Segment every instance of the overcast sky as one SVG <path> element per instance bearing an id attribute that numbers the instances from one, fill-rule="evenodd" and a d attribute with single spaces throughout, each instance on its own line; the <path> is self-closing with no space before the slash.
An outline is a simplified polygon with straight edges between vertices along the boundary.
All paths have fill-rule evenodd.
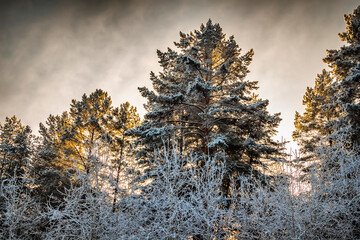
<path id="1" fill-rule="evenodd" d="M 350 13 L 359 5 L 358 0 L 188 0 L 179 1 L 165 0 L 105 1 L 98 0 L 78 1 L 34 0 L 30 1 L 0 0 L 0 122 L 4 122 L 5 117 L 15 115 L 37 132 L 39 122 L 45 122 L 49 114 L 59 114 L 69 109 L 72 98 L 79 99 L 84 93 L 89 94 L 99 87 L 109 93 L 115 107 L 126 101 L 136 106 L 141 116 L 146 112 L 141 105 L 146 101 L 140 95 L 136 87 L 151 86 L 149 75 L 150 71 L 160 71 L 156 54 L 157 49 L 164 50 L 168 47 L 175 48 L 173 42 L 179 40 L 179 31 L 187 33 L 196 29 L 210 18 L 221 26 L 228 37 L 232 34 L 244 53 L 253 47 L 255 54 L 248 79 L 259 81 L 259 96 L 270 101 L 269 112 L 281 112 L 283 120 L 279 129 L 279 135 L 289 139 L 292 131 L 295 110 L 302 111 L 302 98 L 307 86 L 313 86 L 315 77 L 327 66 L 321 61 L 326 54 L 326 49 L 335 49 L 343 45 L 337 34 L 346 30 L 342 15 Z"/>

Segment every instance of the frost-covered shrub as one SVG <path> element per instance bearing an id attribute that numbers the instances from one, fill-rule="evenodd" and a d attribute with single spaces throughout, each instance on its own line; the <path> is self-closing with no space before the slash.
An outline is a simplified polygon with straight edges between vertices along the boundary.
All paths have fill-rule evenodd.
<path id="1" fill-rule="evenodd" d="M 121 199 L 118 203 L 118 229 L 124 234 L 118 237 L 122 239 L 187 239 L 191 237 L 195 239 L 229 239 L 233 238 L 248 239 L 266 239 L 293 238 L 301 234 L 301 221 L 299 211 L 299 200 L 292 196 L 287 177 L 269 178 L 266 184 L 251 176 L 241 176 L 233 177 L 232 190 L 229 195 L 224 195 L 222 188 L 223 180 L 226 170 L 221 157 L 213 158 L 208 158 L 203 167 L 197 165 L 198 157 L 184 157 L 174 150 L 169 152 L 165 149 L 162 155 L 156 153 L 156 170 L 152 182 L 145 187 L 137 186 L 131 196 Z"/>
<path id="2" fill-rule="evenodd" d="M 64 193 L 65 197 L 63 203 L 59 206 L 55 208 L 49 207 L 48 211 L 42 214 L 49 220 L 49 229 L 43 236 L 44 239 L 104 239 L 107 230 L 108 220 L 112 213 L 111 208 L 111 200 L 106 193 L 101 192 L 97 190 L 88 182 L 87 176 L 82 176 L 79 180 L 83 183 L 79 186 L 73 186 Z"/>
<path id="3" fill-rule="evenodd" d="M 220 160 L 215 158 L 208 160 L 204 168 L 197 168 L 195 162 L 199 159 L 193 158 L 184 158 L 176 152 L 168 152 L 162 157 L 158 156 L 156 174 L 150 188 L 144 188 L 148 191 L 141 195 L 134 194 L 118 202 L 120 211 L 119 216 L 126 225 L 121 227 L 128 235 L 123 235 L 124 239 L 130 238 L 137 239 L 186 239 L 192 235 L 195 239 L 232 239 L 358 239 L 359 213 L 359 167 L 360 161 L 353 153 L 339 149 L 336 153 L 326 152 L 321 156 L 326 160 L 319 163 L 323 165 L 330 161 L 338 162 L 338 168 L 331 170 L 328 166 L 324 167 L 328 171 L 322 171 L 320 166 L 309 173 L 309 183 L 312 187 L 306 191 L 294 193 L 292 184 L 295 181 L 292 176 L 276 175 L 262 181 L 251 175 L 233 177 L 230 194 L 226 196 L 221 190 L 222 180 L 226 171 Z"/>
<path id="4" fill-rule="evenodd" d="M 338 143 L 334 146 L 322 148 L 319 153 L 319 161 L 316 169 L 311 175 L 310 182 L 312 187 L 310 191 L 306 193 L 305 199 L 302 202 L 302 218 L 306 227 L 305 236 L 309 239 L 317 238 L 322 239 L 360 239 L 360 158 L 356 153 L 357 151 L 353 149 L 352 150 L 345 148 Z"/>
<path id="5" fill-rule="evenodd" d="M 98 171 L 77 175 L 73 185 L 64 192 L 63 202 L 59 205 L 50 205 L 46 208 L 38 208 L 36 197 L 32 196 L 30 188 L 23 188 L 27 183 L 10 179 L 1 183 L 0 194 L 1 223 L 0 239 L 215 239 L 359 239 L 360 201 L 359 197 L 360 181 L 359 177 L 360 165 L 359 157 L 351 151 L 334 147 L 333 151 L 325 150 L 319 156 L 321 160 L 307 178 L 312 187 L 308 190 L 294 194 L 292 185 L 294 181 L 291 176 L 277 174 L 261 180 L 251 175 L 232 176 L 231 191 L 225 193 L 222 188 L 223 178 L 227 172 L 221 156 L 206 159 L 204 166 L 200 167 L 196 164 L 200 157 L 190 156 L 185 157 L 174 150 L 164 149 L 160 152 L 156 152 L 156 171 L 151 171 L 153 181 L 141 185 L 133 185 L 113 204 L 112 175 L 106 179 L 102 174 L 102 181 L 94 184 Z M 104 183 L 110 186 L 104 188 Z"/>
<path id="6" fill-rule="evenodd" d="M 9 178 L 1 181 L 0 186 L 0 239 L 37 239 L 40 235 L 41 228 L 39 228 L 42 220 L 39 214 L 39 209 L 37 208 L 37 204 L 31 196 L 30 189 L 28 189 L 25 183 L 25 179 L 21 180 L 14 178 Z"/>
<path id="7" fill-rule="evenodd" d="M 225 169 L 223 165 L 214 158 L 208 160 L 202 168 L 197 167 L 196 162 L 199 159 L 190 157 L 184 157 L 175 151 L 168 152 L 165 148 L 163 157 L 156 153 L 156 175 L 153 176 L 153 181 L 141 192 L 142 186 L 137 186 L 132 195 L 119 201 L 119 215 L 129 219 L 128 223 L 126 227 L 131 229 L 126 232 L 132 235 L 125 238 L 144 239 L 186 239 L 190 236 L 201 236 L 205 239 L 220 238 L 226 233 L 224 225 L 227 217 L 227 210 L 223 207 L 224 199 L 221 189 L 222 179 Z"/>

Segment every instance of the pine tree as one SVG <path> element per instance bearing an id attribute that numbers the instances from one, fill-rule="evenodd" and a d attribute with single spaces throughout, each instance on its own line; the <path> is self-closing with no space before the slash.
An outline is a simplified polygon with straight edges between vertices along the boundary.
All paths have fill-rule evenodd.
<path id="1" fill-rule="evenodd" d="M 32 132 L 29 126 L 23 126 L 20 120 L 19 120 L 14 116 L 10 118 L 7 117 L 3 126 L 0 124 L 0 153 L 1 159 L 0 164 L 0 179 L 13 178 L 19 178 L 23 176 L 28 171 L 30 163 L 34 148 L 33 145 L 33 141 L 34 137 L 31 132 Z"/>
<path id="2" fill-rule="evenodd" d="M 319 147 L 321 142 L 325 144 L 328 134 L 331 134 L 331 129 L 325 124 L 336 116 L 336 110 L 328 106 L 329 103 L 333 94 L 333 89 L 331 88 L 332 80 L 331 74 L 324 69 L 321 74 L 318 74 L 315 80 L 315 85 L 313 88 L 309 87 L 307 88 L 303 98 L 303 105 L 305 105 L 305 111 L 302 115 L 298 112 L 295 113 L 295 130 L 292 135 L 294 139 L 300 147 L 300 152 L 305 155 L 304 159 L 308 160 L 313 159 L 317 152 L 317 147 Z"/>
<path id="3" fill-rule="evenodd" d="M 44 192 L 44 200 L 51 194 L 56 196 L 61 199 L 61 194 L 57 189 L 61 189 L 69 186 L 73 180 L 74 174 L 90 174 L 95 177 L 92 182 L 100 188 L 104 186 L 103 182 L 106 181 L 108 185 L 114 183 L 111 178 L 115 178 L 115 195 L 116 197 L 121 174 L 127 170 L 127 165 L 130 161 L 130 152 L 131 138 L 122 134 L 129 128 L 138 125 L 140 120 L 135 108 L 128 103 L 122 104 L 119 109 L 112 106 L 111 97 L 104 91 L 99 89 L 87 96 L 85 93 L 80 101 L 72 100 L 70 111 L 57 116 L 50 115 L 46 121 L 46 125 L 40 123 L 40 132 L 42 139 L 36 164 L 37 174 L 41 174 L 37 178 L 39 182 L 39 192 Z"/>
<path id="4" fill-rule="evenodd" d="M 270 115 L 267 110 L 268 101 L 260 98 L 253 92 L 258 88 L 256 81 L 245 80 L 249 72 L 248 67 L 252 60 L 253 49 L 241 56 L 241 50 L 232 36 L 227 39 L 219 24 L 213 24 L 210 19 L 205 26 L 201 25 L 200 29 L 188 34 L 180 33 L 180 41 L 175 43 L 180 52 L 168 48 L 166 52 L 157 51 L 162 71 L 157 75 L 151 72 L 150 77 L 154 91 L 145 88 L 139 88 L 142 96 L 148 99 L 145 107 L 148 112 L 142 125 L 131 132 L 138 137 L 143 147 L 138 156 L 145 157 L 143 162 L 150 166 L 149 171 L 151 171 L 151 154 L 165 143 L 169 143 L 169 147 L 176 146 L 182 154 L 194 153 L 199 155 L 212 156 L 223 152 L 227 157 L 227 164 L 229 173 L 251 173 L 256 167 L 265 166 L 265 160 L 273 160 L 278 157 L 280 146 L 272 138 L 281 119 L 278 114 Z M 203 166 L 206 157 L 197 164 Z"/>
<path id="5" fill-rule="evenodd" d="M 323 60 L 332 70 L 335 81 L 331 87 L 336 90 L 332 101 L 328 106 L 335 107 L 339 112 L 339 117 L 329 122 L 329 125 L 333 131 L 333 134 L 329 137 L 336 142 L 340 142 L 348 148 L 358 147 L 360 143 L 360 59 L 360 6 L 354 10 L 352 14 L 346 15 L 345 14 L 346 30 L 347 31 L 339 34 L 341 40 L 347 43 L 338 50 L 328 50 L 327 55 Z"/>
<path id="6" fill-rule="evenodd" d="M 57 163 L 66 169 L 73 168 L 81 171 L 88 172 L 99 162 L 96 156 L 107 141 L 111 141 L 107 137 L 110 130 L 108 121 L 111 119 L 111 114 L 112 108 L 111 103 L 111 99 L 106 92 L 99 89 L 92 93 L 88 97 L 85 93 L 80 101 L 73 99 L 71 105 L 69 112 L 65 112 L 60 116 L 54 116 L 50 115 L 47 121 L 47 128 L 42 124 L 40 124 L 40 132 L 43 137 L 44 145 L 50 149 L 50 153 L 54 154 L 58 158 Z M 49 153 L 45 151 L 44 153 Z"/>
<path id="7" fill-rule="evenodd" d="M 20 239 L 26 237 L 35 236 L 29 230 L 35 230 L 28 227 L 28 222 L 35 221 L 36 208 L 35 207 L 35 202 L 31 195 L 33 185 L 30 176 L 35 147 L 34 142 L 35 137 L 32 134 L 29 126 L 24 126 L 19 119 L 14 116 L 10 118 L 6 117 L 4 124 L 0 124 L 0 239 Z"/>
<path id="8" fill-rule="evenodd" d="M 351 14 L 345 15 L 346 31 L 339 34 L 341 40 L 347 43 L 338 50 L 328 50 L 327 55 L 323 60 L 331 68 L 334 81 L 331 85 L 332 93 L 329 103 L 325 104 L 325 108 L 337 110 L 334 118 L 330 119 L 325 125 L 330 131 L 328 137 L 330 144 L 321 147 L 319 153 L 318 175 L 321 180 L 312 187 L 316 188 L 323 187 L 318 194 L 322 202 L 328 203 L 332 206 L 340 208 L 340 211 L 332 210 L 335 212 L 341 212 L 332 218 L 334 222 L 342 222 L 347 228 L 345 236 L 351 239 L 358 239 L 360 236 L 359 230 L 360 226 L 359 195 L 359 183 L 358 178 L 359 174 L 360 152 L 360 43 L 360 5 Z M 329 228 L 334 228 L 331 223 Z"/>
<path id="9" fill-rule="evenodd" d="M 45 209 L 49 204 L 54 207 L 56 207 L 62 203 L 64 197 L 63 195 L 64 191 L 72 186 L 72 174 L 66 167 L 60 146 L 61 140 L 60 141 L 61 134 L 68 122 L 68 117 L 67 113 L 64 113 L 60 116 L 51 115 L 47 118 L 46 123 L 48 127 L 41 123 L 39 131 L 40 134 L 39 145 L 35 155 L 31 174 L 35 182 L 35 186 L 33 190 L 38 201 Z"/>
<path id="10" fill-rule="evenodd" d="M 115 171 L 115 183 L 113 203 L 113 211 L 115 211 L 117 199 L 119 191 L 119 186 L 122 173 L 124 174 L 124 169 L 131 169 L 134 165 L 132 160 L 133 152 L 133 143 L 133 138 L 125 134 L 127 131 L 136 127 L 140 124 L 140 118 L 135 107 L 131 106 L 129 102 L 121 104 L 119 108 L 115 108 L 112 112 L 111 133 L 112 138 L 111 145 L 110 149 L 112 153 L 112 166 Z M 124 181 L 122 184 L 124 185 Z"/>

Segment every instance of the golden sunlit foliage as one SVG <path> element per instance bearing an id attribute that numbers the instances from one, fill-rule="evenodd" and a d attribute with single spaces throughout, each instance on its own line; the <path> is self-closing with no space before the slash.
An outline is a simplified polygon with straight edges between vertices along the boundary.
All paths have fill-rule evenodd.
<path id="1" fill-rule="evenodd" d="M 296 141 L 301 148 L 300 150 L 302 154 L 313 155 L 317 146 L 327 141 L 326 137 L 332 132 L 326 124 L 328 121 L 336 117 L 337 113 L 336 109 L 330 106 L 325 106 L 330 103 L 330 100 L 334 93 L 331 86 L 333 79 L 328 71 L 323 70 L 321 74 L 318 74 L 315 80 L 315 87 L 308 87 L 303 98 L 303 104 L 305 107 L 305 112 L 302 114 L 296 111 L 294 124 L 295 126 L 295 130 L 292 135 L 294 140 Z"/>
<path id="2" fill-rule="evenodd" d="M 65 169 L 72 168 L 87 172 L 89 172 L 92 167 L 98 163 L 99 157 L 111 150 L 110 158 L 116 158 L 115 152 L 119 151 L 122 152 L 124 147 L 129 143 L 129 137 L 125 137 L 124 134 L 127 130 L 139 124 L 140 120 L 135 108 L 128 103 L 123 104 L 118 108 L 113 108 L 111 99 L 106 92 L 99 89 L 87 96 L 85 93 L 80 101 L 72 100 L 71 107 L 69 112 L 65 112 L 60 116 L 50 116 L 47 121 L 47 128 L 42 123 L 40 126 L 40 132 L 44 140 L 44 145 L 50 151 L 54 152 L 57 158 L 56 165 L 60 165 Z"/>

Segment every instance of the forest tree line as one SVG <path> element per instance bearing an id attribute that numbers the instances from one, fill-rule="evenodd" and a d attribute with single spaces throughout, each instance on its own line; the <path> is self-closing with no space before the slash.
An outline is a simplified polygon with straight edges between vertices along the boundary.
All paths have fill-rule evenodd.
<path id="1" fill-rule="evenodd" d="M 0 125 L 0 239 L 264 239 L 360 239 L 360 6 L 345 17 L 346 30 L 338 35 L 344 44 L 340 49 L 328 50 L 324 60 L 329 70 L 322 70 L 317 76 L 313 87 L 308 87 L 303 98 L 304 112 L 295 114 L 293 137 L 300 147 L 301 157 L 291 161 L 285 152 L 284 143 L 273 140 L 281 120 L 280 113 L 270 114 L 267 109 L 269 101 L 256 94 L 257 82 L 246 79 L 254 53 L 253 49 L 243 54 L 233 36 L 226 37 L 219 24 L 209 21 L 199 29 L 187 34 L 180 32 L 180 40 L 175 43 L 176 50 L 157 51 L 161 72 L 149 74 L 153 89 L 139 88 L 141 95 L 148 100 L 145 106 L 147 112 L 142 121 L 135 108 L 127 101 L 116 108 L 107 92 L 98 89 L 89 95 L 84 94 L 80 100 L 72 100 L 69 110 L 59 115 L 50 115 L 44 123 L 40 123 L 39 135 L 33 134 L 29 126 L 25 126 L 15 116 L 6 118 Z M 300 175 L 289 174 L 285 169 L 290 167 L 299 171 Z M 307 186 L 303 191 L 298 187 Z"/>

